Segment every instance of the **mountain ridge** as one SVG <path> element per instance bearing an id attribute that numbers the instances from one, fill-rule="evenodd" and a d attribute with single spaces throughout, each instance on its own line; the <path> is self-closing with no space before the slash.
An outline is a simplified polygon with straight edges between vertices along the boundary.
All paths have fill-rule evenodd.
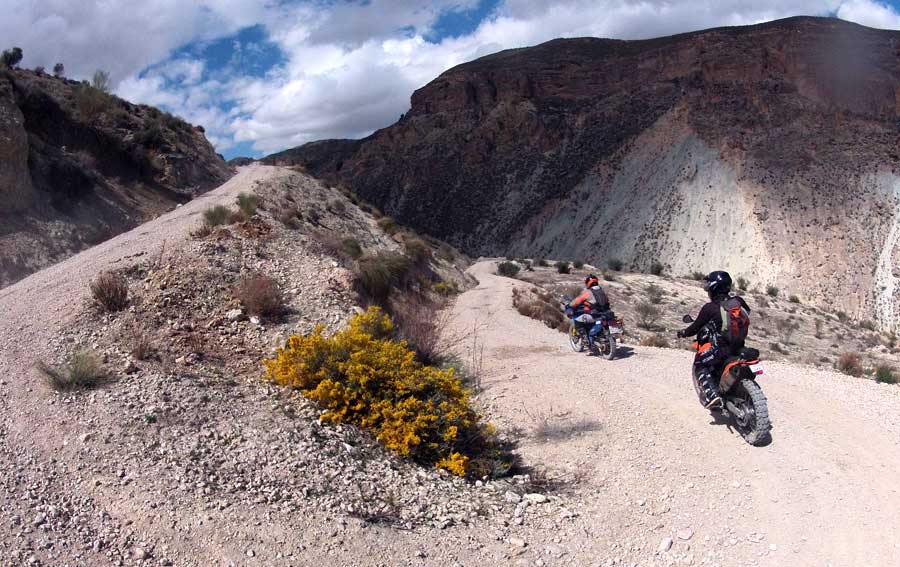
<path id="1" fill-rule="evenodd" d="M 474 254 L 570 257 L 598 263 L 616 257 L 635 269 L 647 270 L 655 261 L 680 274 L 724 267 L 760 286 L 777 285 L 814 302 L 839 300 L 846 311 L 859 318 L 875 318 L 886 329 L 896 328 L 894 262 L 898 253 L 889 236 L 898 212 L 900 145 L 900 33 L 869 28 L 830 18 L 799 17 L 745 27 L 719 28 L 648 40 L 558 39 L 534 47 L 505 51 L 454 67 L 411 95 L 412 109 L 395 124 L 361 141 L 326 141 L 273 155 L 264 162 L 298 166 L 349 188 L 402 222 L 448 240 Z M 322 158 L 325 145 L 334 151 Z"/>

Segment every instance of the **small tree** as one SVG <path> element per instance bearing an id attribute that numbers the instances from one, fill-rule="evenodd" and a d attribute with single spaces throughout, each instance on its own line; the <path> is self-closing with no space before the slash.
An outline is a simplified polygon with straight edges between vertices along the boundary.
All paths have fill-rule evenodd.
<path id="1" fill-rule="evenodd" d="M 111 85 L 109 73 L 103 70 L 97 70 L 93 75 L 91 82 L 91 85 L 96 89 L 104 93 L 109 93 L 111 89 Z"/>
<path id="2" fill-rule="evenodd" d="M 9 68 L 13 68 L 17 66 L 23 57 L 22 49 L 18 47 L 12 47 L 11 49 L 3 51 L 0 57 L 0 63 Z"/>
<path id="3" fill-rule="evenodd" d="M 63 63 L 59 62 L 54 65 L 53 70 L 53 74 L 54 76 L 59 78 L 64 76 L 65 72 L 65 68 Z"/>

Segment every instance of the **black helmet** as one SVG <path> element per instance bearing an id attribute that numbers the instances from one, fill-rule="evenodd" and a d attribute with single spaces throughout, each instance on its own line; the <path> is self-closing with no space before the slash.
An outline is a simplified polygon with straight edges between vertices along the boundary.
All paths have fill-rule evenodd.
<path id="1" fill-rule="evenodd" d="M 706 276 L 703 286 L 710 298 L 726 295 L 731 291 L 732 285 L 732 278 L 726 271 L 713 271 Z"/>
<path id="2" fill-rule="evenodd" d="M 596 275 L 592 274 L 589 274 L 585 279 L 585 288 L 589 288 L 595 285 L 599 285 L 599 280 Z"/>

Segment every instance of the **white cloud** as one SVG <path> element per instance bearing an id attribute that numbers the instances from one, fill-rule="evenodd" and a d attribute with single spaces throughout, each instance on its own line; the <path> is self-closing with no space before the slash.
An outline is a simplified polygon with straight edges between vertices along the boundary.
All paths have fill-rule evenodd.
<path id="1" fill-rule="evenodd" d="M 842 3 L 836 13 L 839 18 L 855 22 L 866 26 L 884 29 L 900 29 L 900 15 L 892 8 L 887 5 L 870 0 L 849 0 Z"/>
<path id="2" fill-rule="evenodd" d="M 193 122 L 202 124 L 221 151 L 238 142 L 251 142 L 257 152 L 271 152 L 323 137 L 358 137 L 394 122 L 408 107 L 411 93 L 453 65 L 502 49 L 532 45 L 557 37 L 597 36 L 636 39 L 720 26 L 752 24 L 788 16 L 837 14 L 841 18 L 876 27 L 900 28 L 900 16 L 893 8 L 873 0 L 639 0 L 506 0 L 471 33 L 433 43 L 426 41 L 442 13 L 473 8 L 479 0 L 359 0 L 331 3 L 310 0 L 293 2 L 240 0 L 151 0 L 139 1 L 0 0 L 14 4 L 4 8 L 0 34 L 25 49 L 25 64 L 50 66 L 61 59 L 74 76 L 87 77 L 96 68 L 110 69 L 120 94 L 137 101 L 164 105 Z M 205 72 L 204 62 L 181 55 L 172 61 L 170 53 L 188 43 L 230 36 L 239 29 L 260 24 L 285 58 L 264 77 L 245 75 L 244 59 L 252 60 L 260 45 L 236 44 L 231 63 L 225 71 Z"/>

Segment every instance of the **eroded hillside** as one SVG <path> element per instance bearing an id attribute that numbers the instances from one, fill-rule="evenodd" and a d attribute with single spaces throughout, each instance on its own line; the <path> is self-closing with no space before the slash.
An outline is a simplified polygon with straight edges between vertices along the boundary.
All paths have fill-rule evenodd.
<path id="1" fill-rule="evenodd" d="M 11 69 L 0 72 L 0 224 L 0 283 L 1 287 L 156 216 L 224 182 L 233 172 L 206 140 L 203 130 L 149 106 L 135 105 L 82 83 L 31 71 Z"/>
<path id="2" fill-rule="evenodd" d="M 413 95 L 411 110 L 399 122 L 358 143 L 331 142 L 332 153 L 324 160 L 320 143 L 275 155 L 269 161 L 302 166 L 320 175 L 344 181 L 358 193 L 409 225 L 447 239 L 473 253 L 576 257 L 599 263 L 613 257 L 640 271 L 659 261 L 675 274 L 724 268 L 762 287 L 770 283 L 794 290 L 806 301 L 835 304 L 855 318 L 876 319 L 885 329 L 896 329 L 896 246 L 900 183 L 897 120 L 900 115 L 900 33 L 867 28 L 835 19 L 802 17 L 742 28 L 722 28 L 645 41 L 623 41 L 588 38 L 556 40 L 531 48 L 504 51 L 449 70 Z"/>

